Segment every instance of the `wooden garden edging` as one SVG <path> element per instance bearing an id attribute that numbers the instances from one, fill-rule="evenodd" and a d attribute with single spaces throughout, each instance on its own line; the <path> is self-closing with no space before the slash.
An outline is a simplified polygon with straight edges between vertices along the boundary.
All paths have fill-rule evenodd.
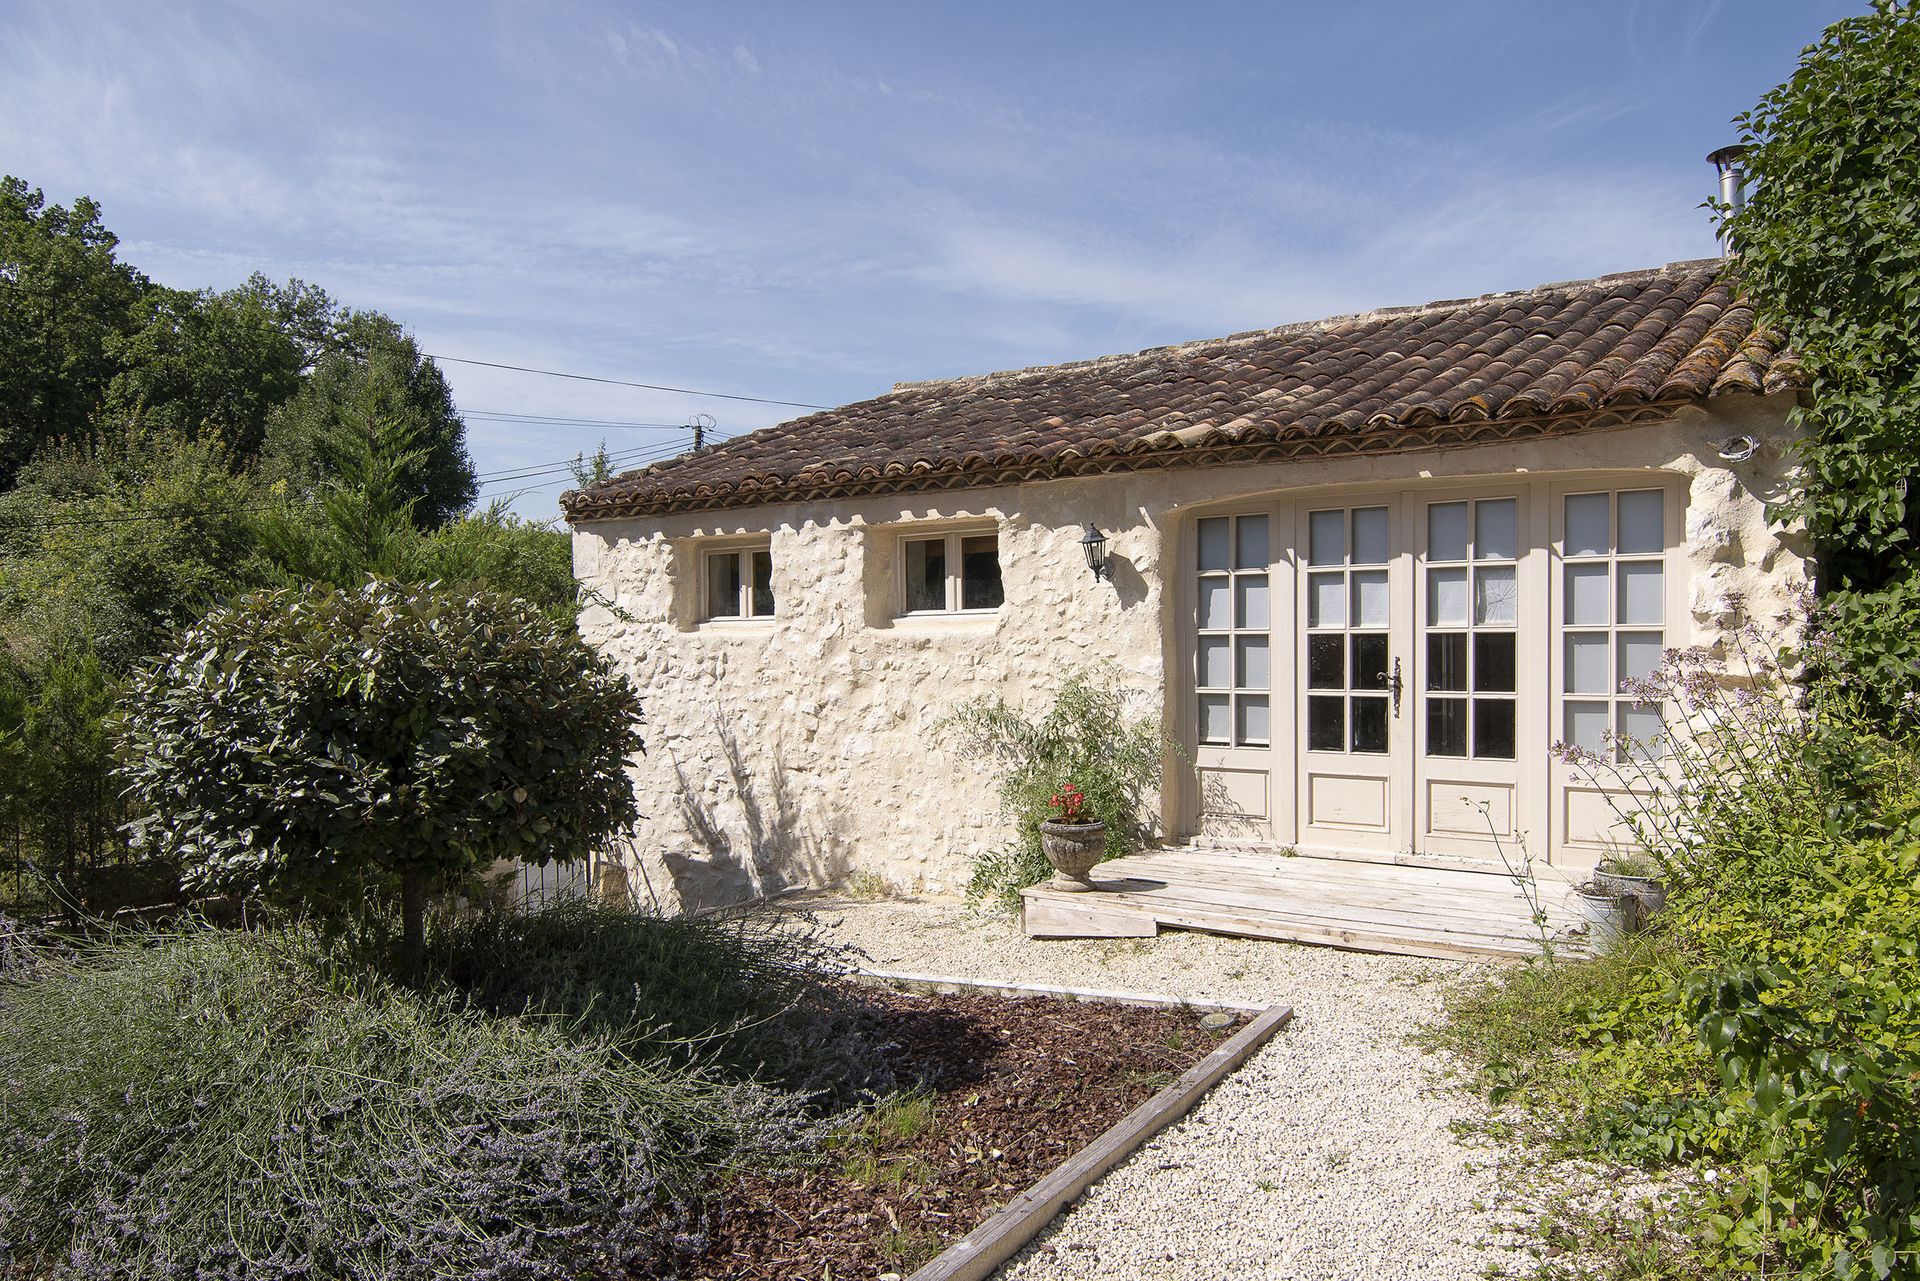
<path id="1" fill-rule="evenodd" d="M 1265 1008 L 1254 1020 L 1056 1169 L 914 1273 L 907 1281 L 981 1281 L 1033 1239 L 1045 1226 L 1101 1176 L 1186 1112 L 1209 1090 L 1291 1020 L 1292 1007 L 1277 1005 Z M 1082 993 L 1057 988 L 1043 995 L 1115 1000 L 1115 994 Z M 958 979 L 939 982 L 956 987 L 989 986 L 1005 990 L 1027 985 L 987 984 Z M 1132 1002 L 1147 1004 L 1187 1004 L 1204 1009 L 1207 1003 L 1133 997 Z M 870 976 L 876 978 L 928 981 L 922 976 Z"/>

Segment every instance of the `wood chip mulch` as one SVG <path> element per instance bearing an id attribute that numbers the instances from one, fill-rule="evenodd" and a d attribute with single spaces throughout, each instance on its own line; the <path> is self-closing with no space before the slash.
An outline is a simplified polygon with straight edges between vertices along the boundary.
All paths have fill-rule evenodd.
<path id="1" fill-rule="evenodd" d="M 1081 1149 L 1238 1029 L 1202 1027 L 1198 1011 L 978 995 L 923 995 L 867 988 L 862 995 L 878 1009 L 895 1070 L 932 1096 L 931 1121 L 912 1138 L 870 1128 L 838 1147 L 823 1164 L 795 1174 L 744 1179 L 723 1193 L 709 1248 L 696 1258 L 679 1260 L 677 1275 L 692 1281 L 839 1281 L 912 1271 Z"/>

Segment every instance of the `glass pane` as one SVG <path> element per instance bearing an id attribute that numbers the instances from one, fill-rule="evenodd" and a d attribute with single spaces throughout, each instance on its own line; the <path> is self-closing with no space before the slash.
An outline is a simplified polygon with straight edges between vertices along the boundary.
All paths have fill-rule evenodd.
<path id="1" fill-rule="evenodd" d="M 1389 619 L 1388 573 L 1384 570 L 1355 571 L 1351 576 L 1352 608 L 1350 625 L 1356 627 L 1386 627 Z"/>
<path id="2" fill-rule="evenodd" d="M 1463 633 L 1429 633 L 1427 637 L 1427 689 L 1441 691 L 1465 691 L 1467 687 L 1467 635 Z"/>
<path id="3" fill-rule="evenodd" d="M 1308 688 L 1313 689 L 1342 689 L 1346 687 L 1344 660 L 1345 654 L 1344 637 L 1338 634 L 1309 636 L 1308 641 Z"/>
<path id="4" fill-rule="evenodd" d="M 1267 569 L 1270 563 L 1268 533 L 1268 518 L 1264 516 L 1239 517 L 1236 523 L 1236 567 L 1243 569 Z"/>
<path id="5" fill-rule="evenodd" d="M 1662 562 L 1622 562 L 1617 566 L 1619 599 L 1619 622 L 1623 624 L 1661 624 L 1664 620 L 1664 575 Z"/>
<path id="6" fill-rule="evenodd" d="M 1230 653 L 1229 638 L 1222 636 L 1204 636 L 1199 638 L 1197 646 L 1197 682 L 1201 687 L 1214 688 L 1227 688 L 1231 686 Z"/>
<path id="7" fill-rule="evenodd" d="M 1619 527 L 1617 551 L 1621 554 L 1650 553 L 1664 551 L 1664 496 L 1661 490 L 1622 492 L 1618 497 L 1618 513 Z"/>
<path id="8" fill-rule="evenodd" d="M 1345 510 L 1310 512 L 1309 549 L 1309 563 L 1315 565 L 1336 565 L 1345 563 L 1346 514 Z"/>
<path id="9" fill-rule="evenodd" d="M 1658 759 L 1666 754 L 1662 715 L 1659 707 L 1621 703 L 1618 708 L 1620 735 L 1632 743 L 1622 743 L 1620 755 L 1624 758 L 1629 755 L 1644 760 Z"/>
<path id="10" fill-rule="evenodd" d="M 1588 693 L 1605 694 L 1613 692 L 1609 674 L 1608 651 L 1608 636 L 1604 633 L 1594 634 L 1570 634 L 1565 637 L 1566 669 L 1565 688 L 1568 693 Z"/>
<path id="11" fill-rule="evenodd" d="M 1479 692 L 1513 692 L 1516 688 L 1516 636 L 1512 633 L 1485 633 L 1474 635 L 1474 689 Z"/>
<path id="12" fill-rule="evenodd" d="M 1602 493 L 1571 495 L 1565 499 L 1565 555 L 1570 556 L 1605 554 L 1611 550 L 1610 495 Z"/>
<path id="13" fill-rule="evenodd" d="M 1513 759 L 1515 755 L 1515 702 L 1504 699 L 1475 699 L 1473 705 L 1473 725 L 1474 755 L 1478 758 Z"/>
<path id="14" fill-rule="evenodd" d="M 1468 504 L 1463 502 L 1428 505 L 1428 559 L 1438 561 L 1454 561 L 1468 559 Z"/>
<path id="15" fill-rule="evenodd" d="M 1198 561 L 1200 571 L 1218 571 L 1229 569 L 1229 520 L 1225 518 L 1208 518 L 1198 521 L 1199 538 Z"/>
<path id="16" fill-rule="evenodd" d="M 1513 625 L 1517 619 L 1517 598 L 1516 569 L 1511 566 L 1485 566 L 1474 569 L 1475 592 L 1474 620 L 1477 625 Z"/>
<path id="17" fill-rule="evenodd" d="M 1309 575 L 1309 627 L 1340 627 L 1345 625 L 1345 610 L 1346 586 L 1344 573 Z"/>
<path id="18" fill-rule="evenodd" d="M 1199 587 L 1199 627 L 1206 629 L 1230 629 L 1232 624 L 1230 579 L 1223 577 L 1202 578 Z"/>
<path id="19" fill-rule="evenodd" d="M 1263 636 L 1246 636 L 1238 638 L 1238 669 L 1236 685 L 1242 689 L 1267 689 L 1270 683 L 1268 639 Z"/>
<path id="20" fill-rule="evenodd" d="M 1664 634 L 1660 632 L 1620 632 L 1617 638 L 1618 677 L 1622 685 L 1628 681 L 1645 681 L 1661 662 Z"/>
<path id="21" fill-rule="evenodd" d="M 908 541 L 906 547 L 907 609 L 911 611 L 944 611 L 947 607 L 946 592 L 945 539 Z"/>
<path id="22" fill-rule="evenodd" d="M 1386 690 L 1388 686 L 1388 663 L 1387 636 L 1380 634 L 1351 635 L 1351 688 L 1358 690 Z"/>
<path id="23" fill-rule="evenodd" d="M 715 553 L 707 556 L 707 618 L 732 618 L 740 616 L 740 553 Z"/>
<path id="24" fill-rule="evenodd" d="M 1565 742 L 1597 754 L 1605 754 L 1609 704 L 1604 702 L 1570 702 L 1565 703 Z"/>
<path id="25" fill-rule="evenodd" d="M 771 582 L 771 552 L 763 551 L 750 552 L 751 570 L 751 612 L 757 616 L 772 616 L 775 612 L 775 602 Z"/>
<path id="26" fill-rule="evenodd" d="M 1308 746 L 1311 751 L 1343 751 L 1345 746 L 1344 723 L 1344 696 L 1314 696 L 1308 698 Z"/>
<path id="27" fill-rule="evenodd" d="M 1465 699 L 1428 698 L 1426 702 L 1427 720 L 1426 755 L 1463 757 L 1467 755 L 1467 703 Z"/>
<path id="28" fill-rule="evenodd" d="M 1610 620 L 1608 594 L 1608 568 L 1605 564 L 1571 565 L 1566 566 L 1565 614 L 1567 625 L 1596 626 L 1606 625 Z"/>
<path id="29" fill-rule="evenodd" d="M 967 536 L 961 539 L 962 585 L 961 608 L 966 609 L 997 609 L 1003 602 L 1003 589 L 995 535 Z"/>
<path id="30" fill-rule="evenodd" d="M 1242 696 L 1237 700 L 1238 718 L 1236 741 L 1243 745 L 1266 745 L 1269 741 L 1269 711 L 1267 696 Z"/>
<path id="31" fill-rule="evenodd" d="M 1199 698 L 1199 742 L 1213 744 L 1226 744 L 1230 742 L 1230 700 L 1227 694 L 1201 694 Z"/>
<path id="32" fill-rule="evenodd" d="M 1515 559 L 1517 555 L 1517 505 L 1514 499 L 1482 500 L 1475 505 L 1475 532 L 1474 555 L 1476 559 Z"/>
<path id="33" fill-rule="evenodd" d="M 1382 753 L 1388 751 L 1388 703 L 1385 698 L 1356 696 L 1352 700 L 1351 744 L 1353 752 Z"/>
<path id="34" fill-rule="evenodd" d="M 1428 625 L 1433 626 L 1465 626 L 1469 623 L 1467 569 L 1428 569 Z"/>
<path id="35" fill-rule="evenodd" d="M 1269 619 L 1268 596 L 1268 582 L 1266 574 L 1235 576 L 1237 627 L 1262 631 L 1267 628 Z"/>
<path id="36" fill-rule="evenodd" d="M 1384 564 L 1389 560 L 1388 511 L 1383 507 L 1356 509 L 1352 512 L 1353 540 L 1351 564 Z"/>

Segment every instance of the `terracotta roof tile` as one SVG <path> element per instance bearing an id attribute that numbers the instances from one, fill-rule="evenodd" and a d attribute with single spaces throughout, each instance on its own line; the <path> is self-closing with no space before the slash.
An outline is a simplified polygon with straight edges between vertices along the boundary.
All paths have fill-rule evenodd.
<path id="1" fill-rule="evenodd" d="M 959 488 L 1115 471 L 1341 453 L 1375 453 L 1563 432 L 1662 415 L 1676 405 L 1719 395 L 1775 393 L 1804 387 L 1802 368 L 1773 334 L 1755 328 L 1753 308 L 1721 277 L 1722 262 L 1713 259 L 1506 294 L 1387 310 L 1062 365 L 901 385 L 885 395 L 780 424 L 563 496 L 564 510 L 575 521 L 906 491 Z"/>

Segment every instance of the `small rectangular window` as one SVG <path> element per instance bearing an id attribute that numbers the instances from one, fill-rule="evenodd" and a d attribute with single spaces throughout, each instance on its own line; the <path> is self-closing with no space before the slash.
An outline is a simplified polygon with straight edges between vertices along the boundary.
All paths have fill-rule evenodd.
<path id="1" fill-rule="evenodd" d="M 902 611 L 907 614 L 991 610 L 999 608 L 1005 601 L 996 534 L 986 533 L 903 538 L 901 568 L 903 583 Z"/>
<path id="2" fill-rule="evenodd" d="M 712 550 L 704 554 L 702 615 L 703 620 L 724 620 L 773 617 L 775 613 L 775 599 L 772 584 L 770 549 Z"/>

